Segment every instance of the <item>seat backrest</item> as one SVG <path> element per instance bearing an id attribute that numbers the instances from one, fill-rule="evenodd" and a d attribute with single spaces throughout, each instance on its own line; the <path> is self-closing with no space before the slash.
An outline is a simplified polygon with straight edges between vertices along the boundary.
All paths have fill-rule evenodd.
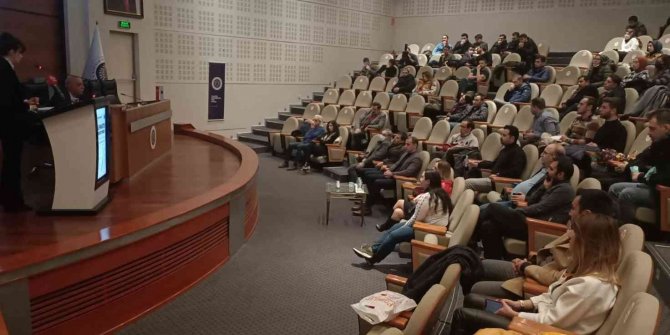
<path id="1" fill-rule="evenodd" d="M 545 111 L 549 112 L 556 121 L 558 121 L 560 117 L 560 115 L 557 109 L 552 107 L 549 107 L 545 108 Z"/>
<path id="2" fill-rule="evenodd" d="M 603 51 L 612 50 L 620 50 L 623 42 L 623 37 L 615 37 L 608 41 L 607 43 L 603 50 Z"/>
<path id="3" fill-rule="evenodd" d="M 434 44 L 430 43 L 426 43 L 421 47 L 420 52 L 422 53 L 426 51 L 432 51 L 434 48 Z"/>
<path id="4" fill-rule="evenodd" d="M 532 127 L 533 119 L 534 121 L 534 116 L 532 113 L 530 105 L 523 105 L 519 111 L 516 115 L 512 124 L 517 127 L 520 132 L 528 130 Z"/>
<path id="5" fill-rule="evenodd" d="M 418 71 L 417 74 L 417 78 L 422 78 L 422 74 L 425 72 L 427 72 L 431 74 L 433 73 L 433 71 L 432 67 L 428 66 L 421 66 Z"/>
<path id="6" fill-rule="evenodd" d="M 357 90 L 367 90 L 369 85 L 369 78 L 366 76 L 361 75 L 357 77 L 353 84 L 352 89 Z"/>
<path id="7" fill-rule="evenodd" d="M 512 124 L 517 113 L 516 110 L 516 106 L 512 104 L 506 104 L 497 112 L 492 124 L 501 126 L 506 125 L 510 125 Z"/>
<path id="8" fill-rule="evenodd" d="M 537 46 L 538 50 L 538 54 L 542 55 L 546 57 L 548 56 L 550 49 L 549 45 L 548 45 L 544 43 L 538 43 Z"/>
<path id="9" fill-rule="evenodd" d="M 662 36 L 661 37 L 659 40 L 664 48 L 670 48 L 670 34 L 666 34 Z"/>
<path id="10" fill-rule="evenodd" d="M 619 229 L 621 237 L 621 244 L 622 248 L 621 253 L 622 260 L 624 258 L 633 251 L 641 251 L 644 245 L 644 232 L 640 226 L 633 224 L 623 224 Z"/>
<path id="11" fill-rule="evenodd" d="M 459 89 L 458 84 L 458 82 L 454 80 L 447 80 L 442 87 L 439 94 L 442 97 L 449 97 L 456 98 Z"/>
<path id="12" fill-rule="evenodd" d="M 447 289 L 447 292 L 451 292 L 456 286 L 460 279 L 460 275 L 462 270 L 460 264 L 456 263 L 449 265 L 445 271 L 439 283 L 441 285 Z"/>
<path id="13" fill-rule="evenodd" d="M 645 52 L 641 50 L 633 50 L 627 53 L 626 54 L 621 63 L 626 64 L 630 64 L 632 61 L 634 57 L 639 57 L 637 58 L 645 57 Z M 644 48 L 646 51 L 646 44 Z"/>
<path id="14" fill-rule="evenodd" d="M 570 184 L 573 190 L 577 190 L 578 185 L 580 177 L 580 172 L 579 168 L 575 165 L 573 163 L 573 174 L 570 180 Z"/>
<path id="15" fill-rule="evenodd" d="M 586 189 L 590 189 L 601 190 L 602 188 L 600 181 L 594 178 L 591 177 L 583 179 L 581 182 L 580 181 L 577 187 L 577 190 Z"/>
<path id="16" fill-rule="evenodd" d="M 440 68 L 439 68 L 436 73 L 435 75 L 435 79 L 441 81 L 447 80 L 452 74 L 451 68 L 447 67 L 448 66 L 444 66 Z"/>
<path id="17" fill-rule="evenodd" d="M 388 65 L 388 61 L 391 59 L 393 59 L 393 57 L 391 54 L 387 53 L 381 56 L 379 60 L 379 66 Z"/>
<path id="18" fill-rule="evenodd" d="M 361 91 L 356 98 L 354 105 L 356 107 L 370 107 L 372 103 L 372 92 L 370 91 Z"/>
<path id="19" fill-rule="evenodd" d="M 321 113 L 322 119 L 322 123 L 325 123 L 324 124 L 328 122 L 336 119 L 338 114 L 338 108 L 332 105 L 327 105 L 329 106 L 324 107 Z"/>
<path id="20" fill-rule="evenodd" d="M 614 305 L 609 315 L 601 327 L 596 334 L 599 335 L 608 335 L 612 334 L 619 319 L 624 317 L 623 313 L 628 302 L 635 293 L 646 291 L 650 283 L 653 267 L 651 257 L 647 254 L 641 251 L 633 251 L 626 255 L 617 270 L 617 275 L 620 285 L 619 291 Z"/>
<path id="21" fill-rule="evenodd" d="M 547 65 L 547 66 L 544 67 L 549 71 L 550 77 L 549 75 L 549 80 L 546 82 L 551 84 L 555 83 L 556 77 L 556 69 L 552 66 Z"/>
<path id="22" fill-rule="evenodd" d="M 416 70 L 414 66 L 409 65 L 407 66 L 406 66 L 402 69 L 406 69 L 408 72 L 409 73 L 414 77 L 416 77 Z"/>
<path id="23" fill-rule="evenodd" d="M 548 106 L 555 107 L 559 105 L 563 94 L 563 90 L 561 86 L 556 84 L 550 84 L 543 89 L 541 96 L 545 101 L 547 107 Z"/>
<path id="24" fill-rule="evenodd" d="M 422 165 L 420 171 L 417 175 L 417 178 L 423 175 L 425 171 L 428 167 L 430 162 L 430 153 L 426 151 L 423 151 L 419 153 L 419 156 L 422 162 Z"/>
<path id="25" fill-rule="evenodd" d="M 496 53 L 492 54 L 491 53 L 492 59 L 492 67 L 496 67 L 496 66 L 501 64 L 502 60 L 501 61 L 501 56 L 498 54 L 494 54 Z"/>
<path id="26" fill-rule="evenodd" d="M 370 110 L 370 108 L 359 108 L 355 113 L 352 125 L 355 128 L 360 128 L 360 124 L 361 118 L 362 118 L 364 113 Z"/>
<path id="27" fill-rule="evenodd" d="M 510 82 L 506 82 L 502 84 L 497 91 L 495 96 L 495 100 L 498 100 L 503 101 L 506 93 L 513 84 Z"/>
<path id="28" fill-rule="evenodd" d="M 384 92 L 386 87 L 386 81 L 384 77 L 379 76 L 374 78 L 373 78 L 371 82 L 369 87 L 370 91 L 377 92 Z"/>
<path id="29" fill-rule="evenodd" d="M 487 123 L 492 123 L 495 118 L 495 116 L 497 113 L 497 106 L 494 101 L 489 100 L 485 100 L 484 102 L 487 106 L 488 114 L 487 119 Z"/>
<path id="30" fill-rule="evenodd" d="M 670 48 L 662 48 L 661 51 L 662 54 L 666 55 L 670 55 Z M 654 68 L 655 70 L 655 67 Z M 651 74 L 650 75 L 651 77 Z"/>
<path id="31" fill-rule="evenodd" d="M 339 90 L 335 89 L 328 89 L 324 94 L 322 101 L 325 104 L 335 104 L 338 102 L 339 98 Z"/>
<path id="32" fill-rule="evenodd" d="M 403 94 L 395 94 L 391 99 L 388 110 L 392 112 L 395 111 L 401 112 L 405 111 L 405 110 L 407 106 L 407 97 Z"/>
<path id="33" fill-rule="evenodd" d="M 433 127 L 431 118 L 426 117 L 421 117 L 416 123 L 412 132 L 411 136 L 415 137 L 420 140 L 426 140 L 430 135 Z"/>
<path id="34" fill-rule="evenodd" d="M 344 126 L 340 126 L 339 129 L 339 137 L 340 141 L 336 143 L 340 145 L 340 147 L 345 148 L 348 142 L 349 136 L 349 128 Z"/>
<path id="35" fill-rule="evenodd" d="M 521 175 L 521 179 L 525 180 L 529 178 L 537 161 L 539 158 L 539 152 L 537 146 L 530 144 L 523 146 L 522 150 L 524 151 L 526 159 L 526 163 Z"/>
<path id="36" fill-rule="evenodd" d="M 521 60 L 521 56 L 517 53 L 511 53 L 505 57 L 502 62 L 502 64 L 505 64 L 509 62 L 520 62 Z"/>
<path id="37" fill-rule="evenodd" d="M 422 54 L 419 54 L 417 55 L 418 65 L 422 67 L 426 65 L 428 63 L 428 59 L 426 55 Z"/>
<path id="38" fill-rule="evenodd" d="M 388 109 L 390 102 L 390 98 L 387 92 L 378 92 L 375 97 L 372 103 L 376 102 L 380 104 L 382 110 Z"/>
<path id="39" fill-rule="evenodd" d="M 336 123 L 340 125 L 351 125 L 354 119 L 355 111 L 354 107 L 348 106 L 343 108 L 339 111 L 336 119 Z"/>
<path id="40" fill-rule="evenodd" d="M 629 121 L 621 121 L 622 125 L 625 127 L 627 134 L 626 141 L 626 145 L 624 151 L 625 154 L 628 154 L 630 149 L 631 148 L 636 136 L 636 128 L 635 124 Z"/>
<path id="41" fill-rule="evenodd" d="M 471 71 L 469 67 L 467 66 L 461 66 L 455 71 L 454 76 L 458 79 L 462 79 L 466 78 L 470 75 Z"/>
<path id="42" fill-rule="evenodd" d="M 450 292 L 444 286 L 437 284 L 435 284 L 426 292 L 412 314 L 402 334 L 414 335 L 425 334 L 429 332 L 437 321 L 440 312 Z"/>
<path id="43" fill-rule="evenodd" d="M 503 146 L 500 141 L 502 136 L 497 132 L 493 132 L 487 136 L 483 143 L 480 147 L 481 155 L 483 160 L 494 161 L 498 156 Z"/>
<path id="44" fill-rule="evenodd" d="M 428 142 L 440 143 L 444 143 L 449 135 L 450 131 L 450 125 L 447 120 L 441 120 L 436 122 L 433 128 L 427 141 Z"/>
<path id="45" fill-rule="evenodd" d="M 483 130 L 478 128 L 474 129 L 472 131 L 473 136 L 477 139 L 478 143 L 478 146 L 481 148 L 484 142 L 486 136 Z"/>
<path id="46" fill-rule="evenodd" d="M 626 64 L 618 64 L 616 69 L 615 74 L 621 78 L 623 78 L 628 75 L 631 71 L 628 65 Z"/>
<path id="47" fill-rule="evenodd" d="M 568 66 L 556 72 L 556 84 L 563 85 L 576 85 L 579 77 L 581 73 L 579 68 L 574 66 Z"/>
<path id="48" fill-rule="evenodd" d="M 304 112 L 302 117 L 305 119 L 310 119 L 314 117 L 316 115 L 320 114 L 321 109 L 321 105 L 317 103 L 309 103 L 305 108 Z"/>
<path id="49" fill-rule="evenodd" d="M 450 225 L 457 225 L 453 228 L 449 227 L 452 234 L 449 240 L 448 247 L 456 245 L 466 246 L 471 238 L 477 223 L 480 212 L 480 207 L 474 204 L 470 204 L 465 209 L 458 222 L 454 222 Z"/>
<path id="50" fill-rule="evenodd" d="M 418 113 L 423 114 L 423 111 L 426 103 L 424 97 L 418 94 L 411 97 L 408 102 L 405 111 L 408 113 Z"/>
<path id="51" fill-rule="evenodd" d="M 537 98 L 538 97 L 540 93 L 539 86 L 535 83 L 530 83 L 531 91 L 531 99 Z"/>
<path id="52" fill-rule="evenodd" d="M 600 53 L 601 56 L 606 56 L 611 60 L 617 60 L 619 59 L 619 55 L 617 51 L 613 50 L 605 50 L 601 52 Z"/>
<path id="53" fill-rule="evenodd" d="M 415 44 L 410 44 L 409 43 L 408 48 L 411 53 L 416 55 L 419 54 L 420 49 L 419 45 Z"/>
<path id="54" fill-rule="evenodd" d="M 356 99 L 356 94 L 354 90 L 350 89 L 351 90 L 345 90 L 340 96 L 337 103 L 338 105 L 347 106 L 353 106 Z"/>
<path id="55" fill-rule="evenodd" d="M 629 150 L 629 154 L 633 154 L 637 155 L 646 149 L 651 145 L 652 141 L 649 135 L 649 128 L 645 127 L 637 136 L 635 140 Z"/>
<path id="56" fill-rule="evenodd" d="M 659 300 L 655 297 L 645 292 L 637 292 L 628 300 L 622 312 L 623 317 L 617 320 L 610 335 L 626 335 L 630 334 L 643 335 L 650 335 L 657 334 L 657 330 L 659 322 L 660 310 Z M 600 331 L 596 334 L 601 334 Z"/>
<path id="57" fill-rule="evenodd" d="M 574 93 L 578 88 L 578 85 L 573 85 L 566 88 L 564 93 L 563 94 L 560 102 L 562 103 L 566 102 L 569 98 L 571 98 Z"/>
<path id="58" fill-rule="evenodd" d="M 578 115 L 576 111 L 572 111 L 572 112 L 567 113 L 560 122 L 559 125 L 560 133 L 564 135 L 565 135 L 567 131 L 570 127 L 572 123 L 576 118 Z"/>
<path id="59" fill-rule="evenodd" d="M 462 177 L 458 177 L 453 180 L 451 198 L 453 203 L 456 204 L 465 188 L 465 179 Z"/>
<path id="60" fill-rule="evenodd" d="M 288 135 L 299 127 L 299 122 L 297 118 L 293 117 L 290 117 L 286 120 L 285 120 L 281 130 L 281 134 L 284 134 Z"/>
<path id="61" fill-rule="evenodd" d="M 375 134 L 370 140 L 366 149 L 366 153 L 370 153 L 380 142 L 384 140 L 384 135 L 380 134 Z"/>
<path id="62" fill-rule="evenodd" d="M 639 93 L 635 89 L 631 88 L 625 88 L 625 92 L 626 104 L 624 114 L 629 113 L 633 108 L 637 102 L 639 97 Z"/>
<path id="63" fill-rule="evenodd" d="M 394 77 L 389 79 L 385 89 L 386 92 L 391 92 L 392 88 L 395 86 L 398 81 L 398 77 Z"/>
<path id="64" fill-rule="evenodd" d="M 352 78 L 348 75 L 343 75 L 339 77 L 338 78 L 335 84 L 335 88 L 340 89 L 350 89 L 352 85 Z"/>
<path id="65" fill-rule="evenodd" d="M 469 189 L 462 191 L 456 200 L 452 213 L 450 213 L 448 230 L 453 232 L 458 226 L 461 218 L 468 206 L 472 204 L 474 200 L 474 191 Z M 451 199 L 454 199 L 453 195 Z M 453 193 L 453 187 L 452 190 Z"/>
<path id="66" fill-rule="evenodd" d="M 576 52 L 571 59 L 569 66 L 575 66 L 581 68 L 589 68 L 591 65 L 593 57 L 593 54 L 588 50 L 581 50 L 577 52 Z"/>

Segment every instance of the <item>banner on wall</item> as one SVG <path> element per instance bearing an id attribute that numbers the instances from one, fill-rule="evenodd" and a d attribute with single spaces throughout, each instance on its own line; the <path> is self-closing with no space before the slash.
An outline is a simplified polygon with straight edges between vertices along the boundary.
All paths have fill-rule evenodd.
<path id="1" fill-rule="evenodd" d="M 225 63 L 219 63 L 209 62 L 209 74 L 208 105 L 208 121 L 223 120 L 224 118 L 225 74 Z"/>

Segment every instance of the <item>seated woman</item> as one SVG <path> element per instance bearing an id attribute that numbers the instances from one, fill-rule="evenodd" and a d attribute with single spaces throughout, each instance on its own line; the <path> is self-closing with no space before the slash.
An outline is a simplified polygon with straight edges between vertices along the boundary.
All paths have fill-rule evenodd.
<path id="1" fill-rule="evenodd" d="M 426 71 L 422 73 L 422 78 L 418 82 L 413 92 L 423 96 L 427 99 L 432 96 L 436 96 L 439 92 L 437 92 L 437 88 L 438 84 L 437 80 L 434 80 L 431 72 Z"/>
<path id="2" fill-rule="evenodd" d="M 646 48 L 647 52 L 646 56 L 647 60 L 647 63 L 652 64 L 653 64 L 656 59 L 662 55 L 663 55 L 662 50 L 663 46 L 661 42 L 658 40 L 652 40 L 654 41 L 649 41 Z"/>
<path id="3" fill-rule="evenodd" d="M 423 175 L 419 185 L 414 188 L 413 194 L 409 196 L 411 201 L 406 201 L 403 199 L 398 199 L 393 207 L 393 211 L 391 215 L 384 224 L 376 224 L 376 229 L 381 232 L 390 228 L 402 219 L 409 220 L 413 214 L 415 209 L 415 201 L 417 196 L 425 191 L 428 186 L 429 181 Z M 451 165 L 446 161 L 442 160 L 438 160 L 433 169 L 438 172 L 441 178 L 441 186 L 445 192 L 451 196 L 453 185 L 453 179 Z"/>
<path id="4" fill-rule="evenodd" d="M 379 70 L 374 74 L 377 76 L 382 76 L 386 78 L 396 77 L 398 74 L 398 69 L 396 65 L 396 60 L 394 59 L 389 59 L 388 64 L 386 65 L 381 66 Z"/>
<path id="5" fill-rule="evenodd" d="M 392 252 L 397 244 L 403 242 L 408 242 L 413 238 L 414 234 L 412 226 L 417 221 L 443 226 L 448 226 L 449 215 L 453 209 L 453 205 L 449 196 L 442 187 L 442 182 L 439 173 L 434 171 L 430 171 L 425 174 L 425 178 L 430 182 L 427 190 L 415 198 L 416 207 L 412 216 L 409 220 L 402 220 L 387 231 L 372 245 L 365 244 L 359 248 L 353 248 L 356 255 L 365 259 L 368 264 L 372 265 L 382 260 Z"/>
<path id="6" fill-rule="evenodd" d="M 310 172 L 311 164 L 316 164 L 311 162 L 311 157 L 317 157 L 321 156 L 328 155 L 328 150 L 326 144 L 332 144 L 336 142 L 340 135 L 339 132 L 339 126 L 334 120 L 327 122 L 326 128 L 326 132 L 320 137 L 312 142 L 307 152 L 302 155 L 302 157 L 306 157 L 307 159 L 303 164 L 301 170 L 303 174 Z"/>
<path id="7" fill-rule="evenodd" d="M 593 54 L 592 65 L 586 76 L 593 87 L 601 87 L 604 83 L 607 78 L 614 73 L 615 68 L 613 65 L 614 63 L 605 55 L 597 54 Z"/>
<path id="8" fill-rule="evenodd" d="M 550 286 L 547 293 L 524 300 L 516 301 L 501 299 L 502 307 L 494 313 L 483 311 L 486 297 L 470 293 L 465 299 L 464 307 L 455 311 L 451 335 L 472 334 L 482 328 L 507 328 L 512 318 L 518 317 L 553 326 L 580 334 L 594 334 L 604 322 L 615 302 L 618 290 L 616 275 L 616 269 L 619 262 L 621 244 L 619 232 L 615 219 L 607 215 L 591 213 L 578 217 L 569 229 L 572 258 L 568 271 L 571 275 L 564 274 L 562 278 Z"/>
<path id="9" fill-rule="evenodd" d="M 641 95 L 647 87 L 647 82 L 649 75 L 647 69 L 647 59 L 644 57 L 639 57 L 635 56 L 632 60 L 630 66 L 631 71 L 629 74 L 622 78 L 621 86 L 624 88 L 632 88 L 636 90 Z"/>

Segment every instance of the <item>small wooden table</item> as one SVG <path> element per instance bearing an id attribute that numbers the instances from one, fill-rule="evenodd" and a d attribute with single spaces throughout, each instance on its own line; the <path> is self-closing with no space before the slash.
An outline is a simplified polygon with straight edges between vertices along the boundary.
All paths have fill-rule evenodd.
<path id="1" fill-rule="evenodd" d="M 363 183 L 359 189 L 354 183 L 341 183 L 338 188 L 336 182 L 328 182 L 326 185 L 326 211 L 325 224 L 328 225 L 329 221 L 330 203 L 331 199 L 346 199 L 361 200 L 361 210 L 364 210 L 365 203 L 368 192 L 367 186 Z M 361 226 L 363 226 L 365 215 L 361 215 Z"/>

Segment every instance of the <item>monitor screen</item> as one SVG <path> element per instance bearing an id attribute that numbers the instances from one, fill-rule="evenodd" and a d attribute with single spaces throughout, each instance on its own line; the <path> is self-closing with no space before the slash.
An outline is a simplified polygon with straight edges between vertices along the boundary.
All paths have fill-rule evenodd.
<path id="1" fill-rule="evenodd" d="M 95 108 L 96 125 L 97 129 L 97 167 L 96 180 L 99 181 L 107 176 L 108 165 L 107 158 L 108 160 L 107 151 L 108 142 L 107 125 L 107 107 L 105 106 Z"/>

